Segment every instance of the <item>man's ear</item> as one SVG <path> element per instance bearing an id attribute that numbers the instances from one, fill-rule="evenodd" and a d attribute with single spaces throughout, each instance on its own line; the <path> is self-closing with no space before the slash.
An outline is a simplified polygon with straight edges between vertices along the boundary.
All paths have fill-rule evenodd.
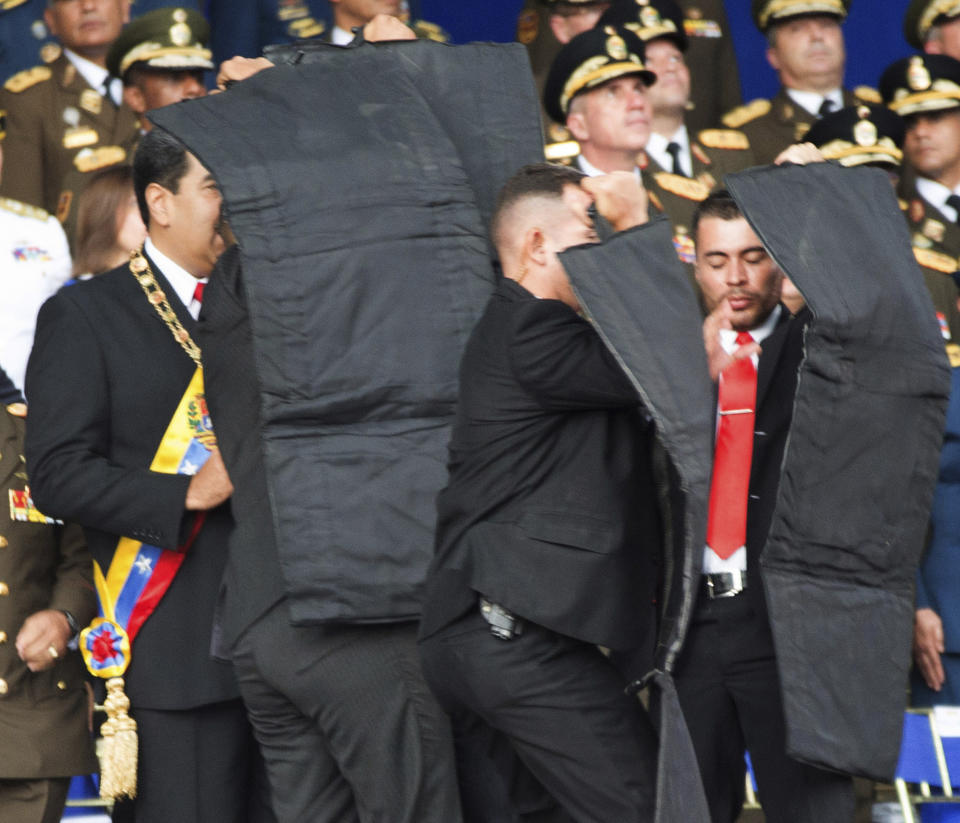
<path id="1" fill-rule="evenodd" d="M 150 217 L 150 227 L 169 227 L 171 222 L 170 205 L 171 192 L 157 183 L 153 182 L 147 185 L 144 194 Z"/>
<path id="2" fill-rule="evenodd" d="M 56 22 L 56 18 L 51 9 L 48 7 L 44 10 L 43 17 L 46 27 L 50 34 L 59 40 L 60 38 L 60 34 Z"/>
<path id="3" fill-rule="evenodd" d="M 138 86 L 134 85 L 127 86 L 125 85 L 123 89 L 123 100 L 134 113 L 139 116 L 144 114 L 147 109 L 146 102 L 142 92 Z"/>
<path id="4" fill-rule="evenodd" d="M 777 51 L 774 46 L 769 46 L 766 50 L 766 57 L 768 62 L 774 70 L 779 72 L 781 65 Z"/>
<path id="5" fill-rule="evenodd" d="M 541 227 L 534 226 L 527 230 L 524 236 L 522 252 L 524 257 L 541 266 L 546 264 L 548 254 L 546 246 L 546 238 Z"/>
<path id="6" fill-rule="evenodd" d="M 571 134 L 577 141 L 582 142 L 589 139 L 589 131 L 586 118 L 581 112 L 572 112 L 567 116 L 566 125 Z"/>

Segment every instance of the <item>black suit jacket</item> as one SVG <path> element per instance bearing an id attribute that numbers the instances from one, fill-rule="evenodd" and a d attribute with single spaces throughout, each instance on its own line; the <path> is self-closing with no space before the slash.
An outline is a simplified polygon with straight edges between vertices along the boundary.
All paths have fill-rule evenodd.
<path id="1" fill-rule="evenodd" d="M 150 472 L 153 456 L 196 367 L 147 299 L 137 280 L 125 265 L 105 274 L 62 290 L 45 303 L 40 313 L 27 375 L 31 423 L 27 436 L 26 452 L 34 500 L 44 513 L 83 524 L 91 553 L 106 572 L 121 534 L 166 549 L 177 549 L 187 516 L 183 507 L 190 477 Z M 238 696 L 230 666 L 212 660 L 209 653 L 215 599 L 226 558 L 227 513 L 223 507 L 210 512 L 171 586 L 135 640 L 131 665 L 125 677 L 133 706 L 160 709 L 185 709 Z M 150 265 L 184 327 L 193 334 L 195 323 L 156 266 Z"/>
<path id="2" fill-rule="evenodd" d="M 473 607 L 478 591 L 522 617 L 566 635 L 621 650 L 652 643 L 661 530 L 650 466 L 652 427 L 640 412 L 638 394 L 590 324 L 558 300 L 538 300 L 513 280 L 501 280 L 468 343 L 461 365 L 459 406 L 450 448 L 450 481 L 438 498 L 437 552 L 428 580 L 421 633 L 425 638 Z"/>
<path id="3" fill-rule="evenodd" d="M 803 332 L 811 317 L 809 310 L 804 308 L 794 317 L 783 307 L 778 323 L 762 344 L 758 364 L 754 448 L 752 457 L 747 516 L 748 594 L 755 608 L 765 614 L 766 607 L 760 575 L 759 562 L 768 534 L 777 498 L 784 450 L 791 423 L 797 383 L 798 370 L 803 357 Z"/>

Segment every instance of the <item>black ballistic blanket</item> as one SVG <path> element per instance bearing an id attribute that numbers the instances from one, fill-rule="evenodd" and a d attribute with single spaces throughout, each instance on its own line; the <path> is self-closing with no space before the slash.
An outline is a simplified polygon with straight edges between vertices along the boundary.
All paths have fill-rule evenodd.
<path id="1" fill-rule="evenodd" d="M 331 48 L 312 54 L 308 64 L 270 68 L 219 95 L 152 112 L 152 121 L 180 138 L 216 178 L 224 194 L 226 213 L 239 243 L 262 400 L 262 436 L 272 518 L 294 622 L 398 620 L 417 617 L 424 571 L 433 552 L 434 497 L 446 480 L 446 451 L 462 347 L 491 289 L 494 278 L 487 240 L 487 223 L 499 186 L 518 166 L 543 158 L 536 96 L 523 46 L 478 45 L 455 47 L 420 41 Z"/>
<path id="2" fill-rule="evenodd" d="M 633 381 L 655 423 L 664 461 L 660 470 L 665 531 L 663 551 L 664 584 L 656 666 L 649 679 L 656 691 L 653 705 L 658 707 L 659 752 L 656 823 L 684 823 L 709 819 L 696 762 L 670 673 L 681 645 L 697 595 L 705 537 L 714 427 L 713 393 L 703 343 L 700 311 L 688 278 L 675 253 L 670 222 L 663 218 L 615 236 L 599 247 L 570 249 L 560 256 L 587 315 Z"/>
<path id="3" fill-rule="evenodd" d="M 914 573 L 922 548 L 936 472 L 950 382 L 949 369 L 932 305 L 911 250 L 908 234 L 886 175 L 874 169 L 846 169 L 830 164 L 757 168 L 726 178 L 729 189 L 768 250 L 804 295 L 814 318 L 808 329 L 777 501 L 761 564 L 782 682 L 790 754 L 813 764 L 879 779 L 890 779 L 896 766 L 911 647 Z"/>

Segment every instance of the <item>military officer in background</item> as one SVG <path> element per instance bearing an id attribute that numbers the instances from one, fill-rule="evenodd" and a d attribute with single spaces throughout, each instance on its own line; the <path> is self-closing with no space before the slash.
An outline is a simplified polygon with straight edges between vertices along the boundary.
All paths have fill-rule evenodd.
<path id="1" fill-rule="evenodd" d="M 791 144 L 801 140 L 816 120 L 828 112 L 861 102 L 880 103 L 879 94 L 869 87 L 858 87 L 852 94 L 842 88 L 845 65 L 845 48 L 841 24 L 846 17 L 850 0 L 753 0 L 752 13 L 755 24 L 768 38 L 767 59 L 779 76 L 782 88 L 772 100 L 758 99 L 728 112 L 722 120 L 729 128 L 740 128 L 747 134 L 758 163 L 771 163 L 778 154 Z"/>
<path id="2" fill-rule="evenodd" d="M 55 823 L 60 820 L 72 774 L 90 774 L 98 770 L 88 718 L 92 695 L 89 699 L 79 652 L 67 648 L 70 641 L 96 614 L 91 561 L 80 527 L 62 524 L 44 516 L 32 504 L 23 459 L 26 406 L 16 402 L 0 409 L 0 486 L 4 500 L 4 513 L 0 528 L 0 819 L 7 823 Z M 0 369 L 0 383 L 6 377 Z"/>
<path id="3" fill-rule="evenodd" d="M 43 17 L 47 26 L 63 45 L 63 51 L 46 65 L 33 67 L 9 78 L 0 92 L 0 108 L 7 111 L 6 159 L 8 171 L 0 185 L 0 194 L 58 213 L 63 180 L 82 150 L 94 151 L 103 146 L 129 147 L 137 133 L 135 116 L 122 100 L 122 86 L 119 80 L 111 82 L 106 67 L 107 52 L 129 16 L 129 0 L 49 0 Z"/>
<path id="4" fill-rule="evenodd" d="M 640 6 L 634 0 L 616 0 L 600 19 L 598 26 L 617 25 L 633 31 L 645 44 L 645 64 L 658 78 L 647 92 L 651 118 L 651 132 L 645 147 L 645 157 L 640 160 L 643 182 L 653 200 L 670 218 L 674 226 L 674 243 L 681 260 L 691 266 L 695 261 L 694 245 L 689 230 L 696 207 L 723 179 L 726 174 L 742 170 L 755 164 L 748 139 L 742 132 L 729 129 L 705 129 L 694 133 L 688 126 L 692 78 L 684 60 L 691 41 L 686 34 L 682 12 L 674 0 L 649 0 Z"/>
<path id="5" fill-rule="evenodd" d="M 931 54 L 943 54 L 960 60 L 960 0 L 911 0 L 904 17 L 904 34 L 908 43 L 918 50 Z"/>
<path id="6" fill-rule="evenodd" d="M 19 71 L 38 64 L 51 62 L 59 53 L 60 45 L 56 42 L 44 20 L 44 11 L 48 4 L 47 0 L 1 0 L 0 5 L 0 83 Z M 170 0 L 131 0 L 131 17 L 134 18 L 147 11 L 166 4 Z M 186 5 L 196 7 L 199 0 L 190 0 Z"/>
<path id="7" fill-rule="evenodd" d="M 957 290 L 951 276 L 960 266 L 960 125 L 960 62 L 944 55 L 923 54 L 901 59 L 887 68 L 881 77 L 880 88 L 885 103 L 906 121 L 904 153 L 908 173 L 901 177 L 900 191 L 916 258 L 922 267 L 931 292 L 945 338 L 960 342 L 960 322 L 957 317 Z"/>
<path id="8" fill-rule="evenodd" d="M 543 100 L 546 112 L 557 124 L 565 125 L 576 142 L 570 143 L 570 157 L 548 156 L 551 160 L 566 160 L 586 174 L 596 176 L 616 171 L 632 171 L 640 178 L 641 172 L 638 162 L 650 136 L 651 114 L 648 94 L 657 77 L 644 64 L 644 42 L 629 29 L 607 25 L 584 31 L 562 47 L 552 65 L 546 83 Z"/>
<path id="9" fill-rule="evenodd" d="M 209 48 L 210 27 L 200 12 L 184 6 L 168 6 L 155 9 L 137 18 L 125 27 L 108 52 L 106 65 L 111 77 L 122 79 L 124 101 L 137 117 L 140 134 L 152 127 L 145 114 L 153 109 L 206 95 L 204 72 L 213 69 L 212 54 Z M 72 243 L 75 230 L 77 198 L 93 174 L 106 168 L 131 162 L 136 143 L 135 139 L 130 145 L 101 146 L 94 149 L 81 149 L 62 182 L 58 215 Z"/>
<path id="10" fill-rule="evenodd" d="M 683 29 L 688 39 L 687 64 L 693 79 L 691 98 L 688 104 L 687 123 L 691 129 L 698 130 L 718 125 L 722 114 L 741 102 L 739 75 L 728 23 L 722 0 L 680 0 L 679 4 L 684 16 Z M 549 68 L 560 47 L 574 36 L 596 24 L 600 15 L 610 4 L 610 0 L 526 0 L 517 24 L 517 40 L 527 46 L 538 89 L 542 91 Z M 567 138 L 555 128 L 547 130 L 549 142 L 560 142 Z M 631 0 L 637 7 L 637 16 L 643 14 L 644 7 L 654 5 L 647 0 Z"/>
<path id="11" fill-rule="evenodd" d="M 42 209 L 7 198 L 0 198 L 0 295 L 0 369 L 19 391 L 23 390 L 26 365 L 32 345 L 36 317 L 42 303 L 62 286 L 71 276 L 71 261 L 66 237 L 58 221 Z M 3 143 L 0 139 L 0 180 L 2 180 Z M 0 114 L 0 138 L 2 138 L 3 118 Z"/>

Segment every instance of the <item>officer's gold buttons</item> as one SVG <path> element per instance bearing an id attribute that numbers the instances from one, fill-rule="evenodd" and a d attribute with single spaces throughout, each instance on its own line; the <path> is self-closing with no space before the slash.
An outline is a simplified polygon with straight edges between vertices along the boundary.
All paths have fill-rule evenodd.
<path id="1" fill-rule="evenodd" d="M 9 689 L 9 687 L 6 681 L 0 678 L 0 696 L 6 695 Z"/>
<path id="2" fill-rule="evenodd" d="M 8 541 L 5 537 L 1 536 L 0 537 L 0 548 L 6 548 L 8 545 Z"/>
<path id="3" fill-rule="evenodd" d="M 57 682 L 57 688 L 62 691 L 65 691 L 67 688 L 67 684 L 65 681 L 61 680 Z"/>
<path id="4" fill-rule="evenodd" d="M 2 645 L 6 643 L 8 638 L 7 637 L 7 633 L 4 631 L 0 631 L 0 645 Z"/>
<path id="5" fill-rule="evenodd" d="M 0 596 L 5 596 L 9 594 L 9 586 L 4 582 L 0 582 Z"/>

